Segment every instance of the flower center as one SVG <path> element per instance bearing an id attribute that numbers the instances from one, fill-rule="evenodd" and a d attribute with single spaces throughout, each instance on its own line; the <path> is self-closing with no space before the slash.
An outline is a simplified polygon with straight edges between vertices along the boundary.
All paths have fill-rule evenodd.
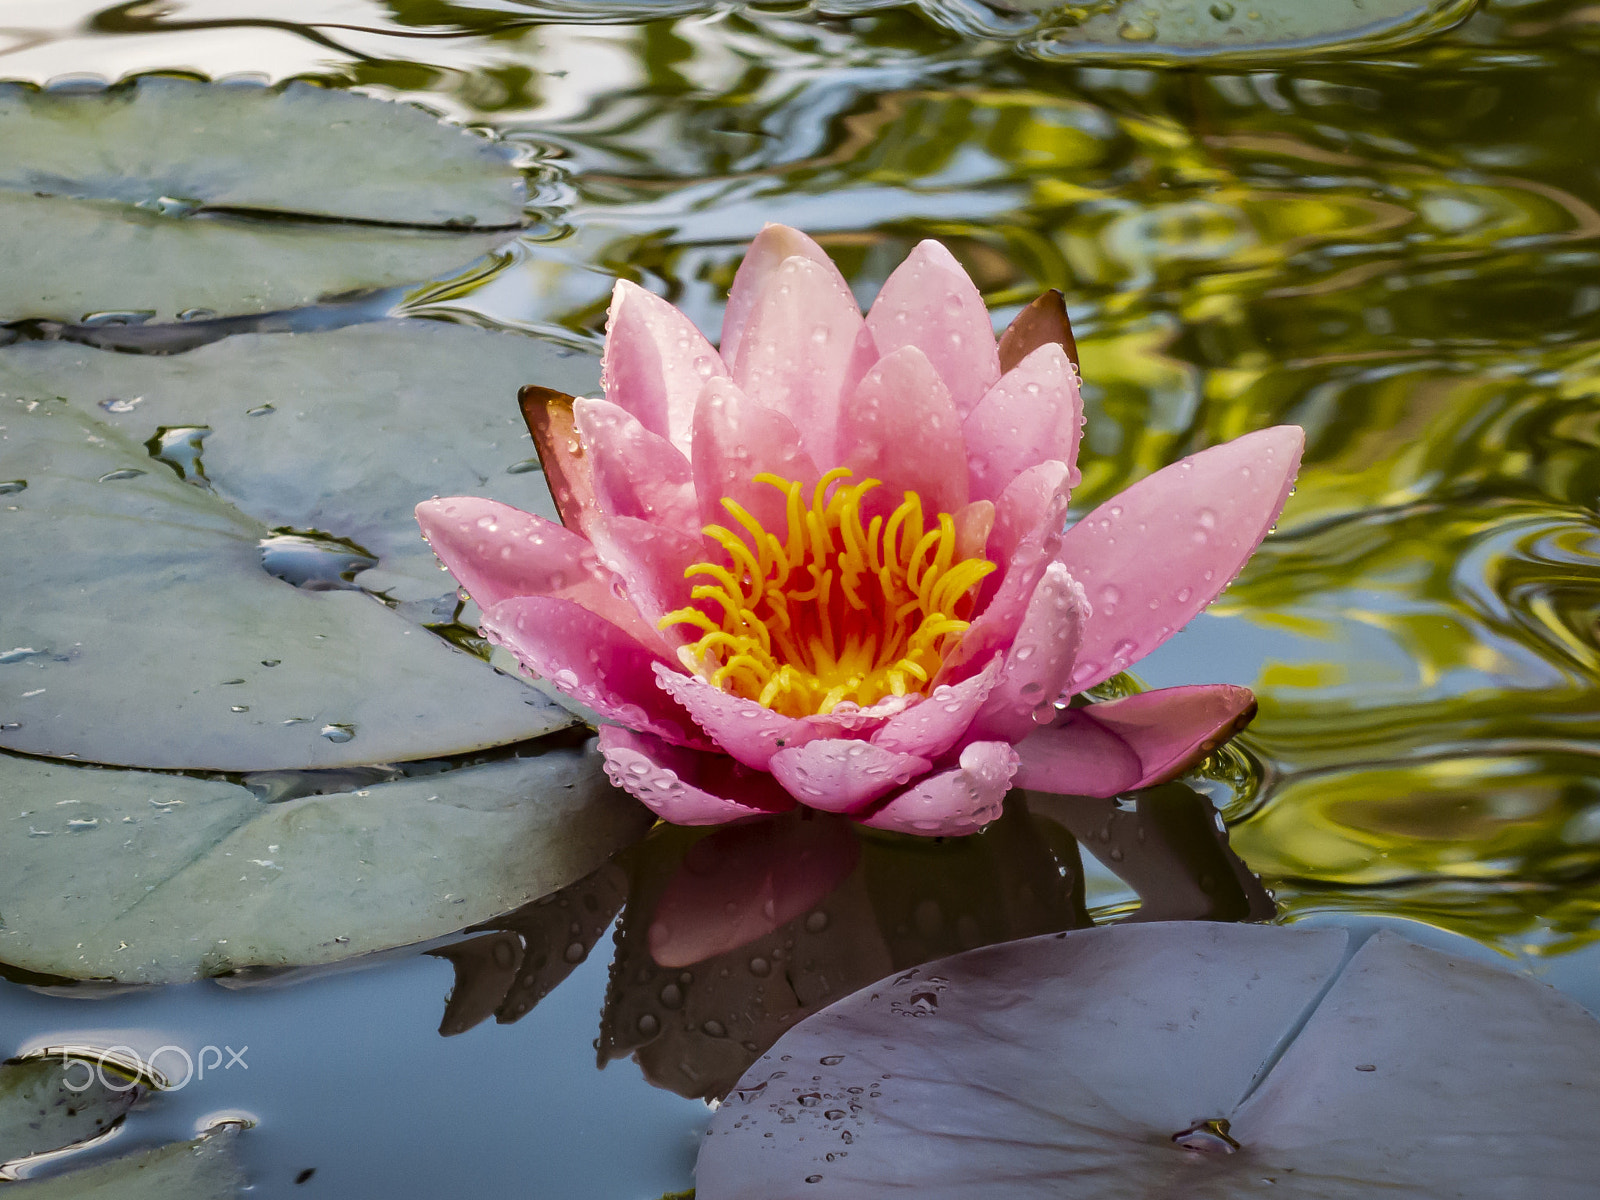
<path id="1" fill-rule="evenodd" d="M 863 525 L 861 499 L 879 480 L 844 483 L 852 471 L 841 467 L 824 474 L 807 501 L 801 484 L 766 473 L 753 480 L 777 488 L 786 498 L 787 532 L 781 540 L 733 499 L 721 501 L 743 531 L 711 524 L 702 531 L 726 549 L 732 565 L 698 562 L 685 572 L 686 578 L 702 577 L 690 595 L 721 608 L 720 622 L 693 606 L 662 617 L 661 628 L 682 623 L 703 630 L 703 636 L 678 651 L 687 668 L 713 685 L 791 717 L 828 712 L 846 701 L 867 707 L 887 696 L 923 691 L 968 627 L 973 588 L 996 567 L 983 558 L 956 559 L 957 535 L 952 515 L 938 513 L 934 527 L 926 529 L 921 499 L 911 491 L 886 519 L 879 514 Z"/>

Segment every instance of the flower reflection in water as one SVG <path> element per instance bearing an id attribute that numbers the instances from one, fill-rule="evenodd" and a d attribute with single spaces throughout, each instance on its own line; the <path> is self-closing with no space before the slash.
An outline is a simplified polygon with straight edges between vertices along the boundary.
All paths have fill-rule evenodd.
<path id="1" fill-rule="evenodd" d="M 494 1015 L 501 1024 L 517 1021 L 584 959 L 616 913 L 621 913 L 598 1047 L 600 1063 L 633 1055 L 651 1082 L 686 1096 L 720 1100 L 761 1053 L 795 1023 L 863 986 L 961 950 L 1089 925 L 1080 843 L 1139 895 L 1140 907 L 1126 920 L 1266 920 L 1275 911 L 1268 893 L 1231 850 L 1210 800 L 1177 783 L 1143 791 L 1130 801 L 1015 793 L 1000 818 L 980 834 L 948 842 L 865 831 L 845 818 L 803 809 L 713 829 L 659 825 L 650 837 L 579 883 L 510 914 L 480 936 L 440 951 L 457 970 L 440 1033 L 457 1034 Z"/>

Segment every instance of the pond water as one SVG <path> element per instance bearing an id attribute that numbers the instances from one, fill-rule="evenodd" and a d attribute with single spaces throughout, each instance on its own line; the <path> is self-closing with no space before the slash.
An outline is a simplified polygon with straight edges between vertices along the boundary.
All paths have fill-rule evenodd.
<path id="1" fill-rule="evenodd" d="M 1157 832 L 1181 883 L 1165 893 L 1123 862 L 1109 813 L 1022 797 L 978 845 L 913 851 L 849 843 L 832 898 L 717 968 L 727 983 L 675 1041 L 651 1038 L 681 1007 L 641 950 L 639 929 L 688 846 L 669 833 L 561 894 L 590 913 L 565 980 L 528 979 L 535 1007 L 514 1000 L 524 955 L 566 941 L 545 910 L 526 909 L 476 933 L 325 970 L 146 989 L 108 988 L 0 966 L 0 1055 L 67 1044 L 247 1048 L 246 1060 L 144 1105 L 107 1141 L 37 1174 L 192 1135 L 231 1113 L 255 1122 L 238 1147 L 254 1196 L 516 1194 L 644 1200 L 689 1187 L 708 1105 L 793 1018 L 901 966 L 970 946 L 1129 915 L 1261 919 L 1271 889 L 1280 922 L 1402 922 L 1424 939 L 1521 966 L 1600 1013 L 1600 159 L 1600 10 L 1574 0 L 1494 1 L 1419 43 L 1178 68 L 1109 54 L 1074 61 L 1016 8 L 617 3 L 200 0 L 119 4 L 22 0 L 0 22 L 0 81 L 118 80 L 147 72 L 314 83 L 412 103 L 505 140 L 528 182 L 532 223 L 522 237 L 464 270 L 283 320 L 310 329 L 395 313 L 542 336 L 585 354 L 598 347 L 613 279 L 625 276 L 669 297 L 710 333 L 745 244 L 769 220 L 807 229 L 834 255 L 863 302 L 920 238 L 940 238 L 974 276 L 1000 327 L 1044 288 L 1064 291 L 1081 355 L 1087 422 L 1077 513 L 1191 450 L 1282 421 L 1306 428 L 1305 469 L 1275 533 L 1220 602 L 1134 670 L 1129 687 L 1224 681 L 1254 688 L 1261 707 L 1252 727 L 1181 786 L 1118 813 Z M 789 1015 L 764 991 L 744 1033 L 722 1024 L 748 1011 L 771 951 L 791 956 Z M 342 540 L 335 589 L 379 551 Z M 1211 802 L 1248 873 L 1207 833 Z M 51 332 L 31 318 L 0 335 L 23 343 Z"/>

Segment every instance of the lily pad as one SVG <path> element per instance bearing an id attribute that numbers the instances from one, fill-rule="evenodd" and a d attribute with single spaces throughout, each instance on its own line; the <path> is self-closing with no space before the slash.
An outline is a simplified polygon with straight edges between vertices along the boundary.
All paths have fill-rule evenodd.
<path id="1" fill-rule="evenodd" d="M 0 1167 L 102 1137 L 120 1124 L 142 1090 L 133 1082 L 95 1073 L 95 1064 L 52 1056 L 30 1058 L 0 1063 Z"/>
<path id="2" fill-rule="evenodd" d="M 7 1187 L 8 1195 L 23 1200 L 227 1200 L 240 1194 L 246 1181 L 234 1158 L 232 1143 L 238 1128 L 229 1124 L 197 1139 L 171 1144 L 51 1178 L 21 1182 Z"/>
<path id="3" fill-rule="evenodd" d="M 303 305 L 328 295 L 426 280 L 469 262 L 512 237 L 522 225 L 526 189 L 510 148 L 442 123 L 416 107 L 296 83 L 281 89 L 216 85 L 154 77 L 91 93 L 0 87 L 0 320 L 43 318 L 72 322 L 108 312 L 136 313 L 164 320 L 193 309 L 236 315 Z"/>
<path id="4" fill-rule="evenodd" d="M 1208 65 L 1268 61 L 1319 53 L 1383 50 L 1419 41 L 1460 22 L 1478 5 L 1475 0 L 1275 0 L 1104 0 L 1067 9 L 1074 19 L 1049 25 L 1024 44 L 1036 56 L 1053 60 L 1107 60 L 1159 64 L 1204 62 Z M 1052 0 L 1012 0 L 995 6 L 1055 14 L 1063 10 Z"/>
<path id="5" fill-rule="evenodd" d="M 699 1200 L 880 1195 L 1069 1199 L 1116 1195 L 1341 1200 L 1371 1197 L 1576 1198 L 1590 1195 L 1600 1166 L 1600 1026 L 1574 1003 L 1526 977 L 1425 948 L 1384 930 L 1351 953 L 1345 931 L 1185 923 L 1119 926 L 1054 935 L 971 951 L 865 988 L 796 1027 L 750 1070 L 713 1119 L 697 1168 Z"/>
<path id="6" fill-rule="evenodd" d="M 554 511 L 514 401 L 518 384 L 536 378 L 581 392 L 595 384 L 594 360 L 533 339 L 429 322 L 392 322 L 310 335 L 247 335 L 167 358 L 122 355 L 59 343 L 27 343 L 0 352 L 0 559 L 0 604 L 10 615 L 0 652 L 0 747 L 134 766 L 249 770 L 332 766 L 430 757 L 521 740 L 570 724 L 572 718 L 541 695 L 439 640 L 414 622 L 450 624 L 455 590 L 416 531 L 413 504 L 439 492 L 475 492 L 547 514 Z M 353 578 L 397 607 L 392 609 L 348 582 Z"/>
<path id="7" fill-rule="evenodd" d="M 616 850 L 643 835 L 653 820 L 646 810 L 609 786 L 592 745 L 373 783 L 366 787 L 272 802 L 245 785 L 188 776 L 105 769 L 0 756 L 0 793 L 9 798 L 0 825 L 0 959 L 32 972 L 69 978 L 166 984 L 245 968 L 315 965 L 438 937 L 513 909 L 583 877 Z"/>

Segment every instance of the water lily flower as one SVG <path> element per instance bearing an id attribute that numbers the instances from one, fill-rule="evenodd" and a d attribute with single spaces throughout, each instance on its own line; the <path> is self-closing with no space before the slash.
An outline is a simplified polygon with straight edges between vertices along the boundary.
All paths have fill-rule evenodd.
<path id="1" fill-rule="evenodd" d="M 1221 685 L 1171 688 L 1070 709 L 1064 700 L 1111 678 L 1166 641 L 1231 582 L 1282 510 L 1304 445 L 1298 427 L 1272 427 L 1202 451 L 1144 478 L 1064 530 L 1083 420 L 1073 342 L 1059 292 L 1045 293 L 996 340 L 981 294 L 945 247 L 925 240 L 891 275 L 864 318 L 838 269 L 812 239 L 776 224 L 756 237 L 730 288 L 719 351 L 672 304 L 625 280 L 617 283 L 609 312 L 600 399 L 525 389 L 523 400 L 562 524 L 485 499 L 448 497 L 419 505 L 418 518 L 434 550 L 483 611 L 483 634 L 603 719 L 598 739 L 612 779 L 669 822 L 708 825 L 805 804 L 881 828 L 935 836 L 971 833 L 996 817 L 1011 786 L 1105 797 L 1172 778 L 1254 712 L 1249 690 Z"/>

